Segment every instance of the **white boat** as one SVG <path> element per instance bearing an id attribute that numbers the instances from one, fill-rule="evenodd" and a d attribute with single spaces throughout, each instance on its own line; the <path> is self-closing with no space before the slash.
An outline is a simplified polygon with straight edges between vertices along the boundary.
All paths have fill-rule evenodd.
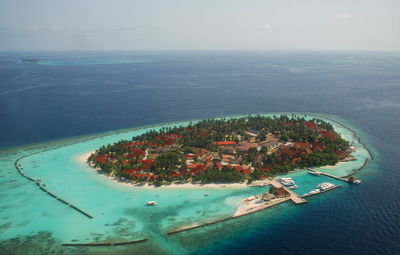
<path id="1" fill-rule="evenodd" d="M 156 206 L 159 204 L 155 201 L 149 201 L 145 204 L 148 206 Z"/>
<path id="2" fill-rule="evenodd" d="M 291 179 L 293 178 L 285 177 L 280 177 L 282 178 L 277 178 L 277 181 L 283 185 L 286 186 L 291 186 L 295 185 L 295 182 Z"/>
<path id="3" fill-rule="evenodd" d="M 317 171 L 308 171 L 309 174 L 318 176 L 321 175 L 321 172 Z"/>
<path id="4" fill-rule="evenodd" d="M 316 194 L 320 192 L 320 190 L 318 189 L 314 189 L 316 190 L 313 190 L 307 193 L 310 194 Z"/>
<path id="5" fill-rule="evenodd" d="M 295 189 L 299 187 L 298 185 L 292 185 L 294 186 L 290 186 L 287 188 L 291 189 Z"/>
<path id="6" fill-rule="evenodd" d="M 335 185 L 331 183 L 325 182 L 323 183 L 322 183 L 318 185 L 317 184 L 317 189 L 320 189 L 318 190 L 324 191 L 335 187 Z"/>

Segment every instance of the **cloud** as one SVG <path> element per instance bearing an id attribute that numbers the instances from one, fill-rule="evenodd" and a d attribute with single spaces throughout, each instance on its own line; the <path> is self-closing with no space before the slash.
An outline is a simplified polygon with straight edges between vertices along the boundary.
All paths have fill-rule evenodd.
<path id="1" fill-rule="evenodd" d="M 22 28 L 0 27 L 0 34 L 4 36 L 5 35 L 21 36 L 30 35 L 47 36 L 76 38 L 78 37 L 83 38 L 87 38 L 92 37 L 97 35 L 125 33 L 134 33 L 136 34 L 143 33 L 155 28 L 149 27 L 130 26 L 118 27 L 97 27 L 93 28 L 77 27 L 51 26 L 39 26 L 31 25 L 33 26 Z"/>
<path id="2" fill-rule="evenodd" d="M 337 20 L 347 20 L 353 17 L 351 16 L 353 15 L 346 13 L 340 13 L 342 14 L 338 14 L 334 16 L 334 19 Z"/>
<path id="3" fill-rule="evenodd" d="M 262 25 L 261 24 L 261 29 L 267 30 L 271 29 L 272 25 L 271 27 L 271 24 L 266 23 Z"/>

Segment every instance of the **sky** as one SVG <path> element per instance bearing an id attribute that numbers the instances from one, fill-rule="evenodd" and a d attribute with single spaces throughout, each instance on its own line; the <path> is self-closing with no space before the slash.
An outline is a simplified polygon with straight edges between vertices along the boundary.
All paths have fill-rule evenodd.
<path id="1" fill-rule="evenodd" d="M 400 0 L 140 0 L 0 0 L 0 50 L 177 50 L 327 50 L 334 51 L 347 50 L 400 51 Z"/>

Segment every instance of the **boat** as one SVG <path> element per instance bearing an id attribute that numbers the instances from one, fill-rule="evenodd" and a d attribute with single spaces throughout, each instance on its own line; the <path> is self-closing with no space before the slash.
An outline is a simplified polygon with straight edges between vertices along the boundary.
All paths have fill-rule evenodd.
<path id="1" fill-rule="evenodd" d="M 315 189 L 307 193 L 308 194 L 313 195 L 311 194 L 316 194 L 322 192 L 318 189 Z"/>
<path id="2" fill-rule="evenodd" d="M 317 185 L 317 189 L 320 189 L 318 190 L 323 191 L 331 189 L 335 187 L 337 185 L 335 185 L 331 183 L 325 182 Z"/>
<path id="3" fill-rule="evenodd" d="M 145 204 L 148 206 L 156 206 L 159 204 L 155 201 L 149 201 Z"/>
<path id="4" fill-rule="evenodd" d="M 312 170 L 308 171 L 309 174 L 317 176 L 321 175 L 322 173 L 318 171 L 313 170 L 311 171 Z"/>
<path id="5" fill-rule="evenodd" d="M 295 182 L 291 179 L 293 178 L 286 177 L 288 178 L 284 177 L 279 177 L 281 178 L 277 178 L 277 181 L 283 185 L 286 186 L 291 186 L 295 185 Z"/>
<path id="6" fill-rule="evenodd" d="M 299 187 L 298 185 L 293 185 L 288 187 L 290 189 L 295 189 Z"/>

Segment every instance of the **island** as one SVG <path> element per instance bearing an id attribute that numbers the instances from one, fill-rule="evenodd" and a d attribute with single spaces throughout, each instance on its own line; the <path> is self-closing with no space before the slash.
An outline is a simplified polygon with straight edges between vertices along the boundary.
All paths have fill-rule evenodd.
<path id="1" fill-rule="evenodd" d="M 35 62 L 33 63 L 39 62 L 42 60 L 40 59 L 33 59 L 29 58 L 27 59 L 22 59 L 21 62 Z"/>
<path id="2" fill-rule="evenodd" d="M 151 184 L 157 186 L 173 183 L 191 183 L 196 184 L 219 183 L 245 183 L 250 184 L 255 181 L 266 179 L 275 175 L 289 172 L 294 170 L 329 165 L 334 165 L 340 161 L 346 161 L 355 159 L 351 154 L 355 149 L 335 131 L 331 124 L 321 119 L 315 118 L 309 120 L 295 115 L 289 116 L 285 115 L 273 116 L 252 115 L 250 116 L 234 118 L 206 119 L 183 126 L 173 127 L 164 127 L 158 130 L 151 130 L 145 133 L 134 137 L 130 140 L 124 140 L 98 148 L 86 159 L 89 165 L 101 171 L 107 175 L 138 184 Z"/>

